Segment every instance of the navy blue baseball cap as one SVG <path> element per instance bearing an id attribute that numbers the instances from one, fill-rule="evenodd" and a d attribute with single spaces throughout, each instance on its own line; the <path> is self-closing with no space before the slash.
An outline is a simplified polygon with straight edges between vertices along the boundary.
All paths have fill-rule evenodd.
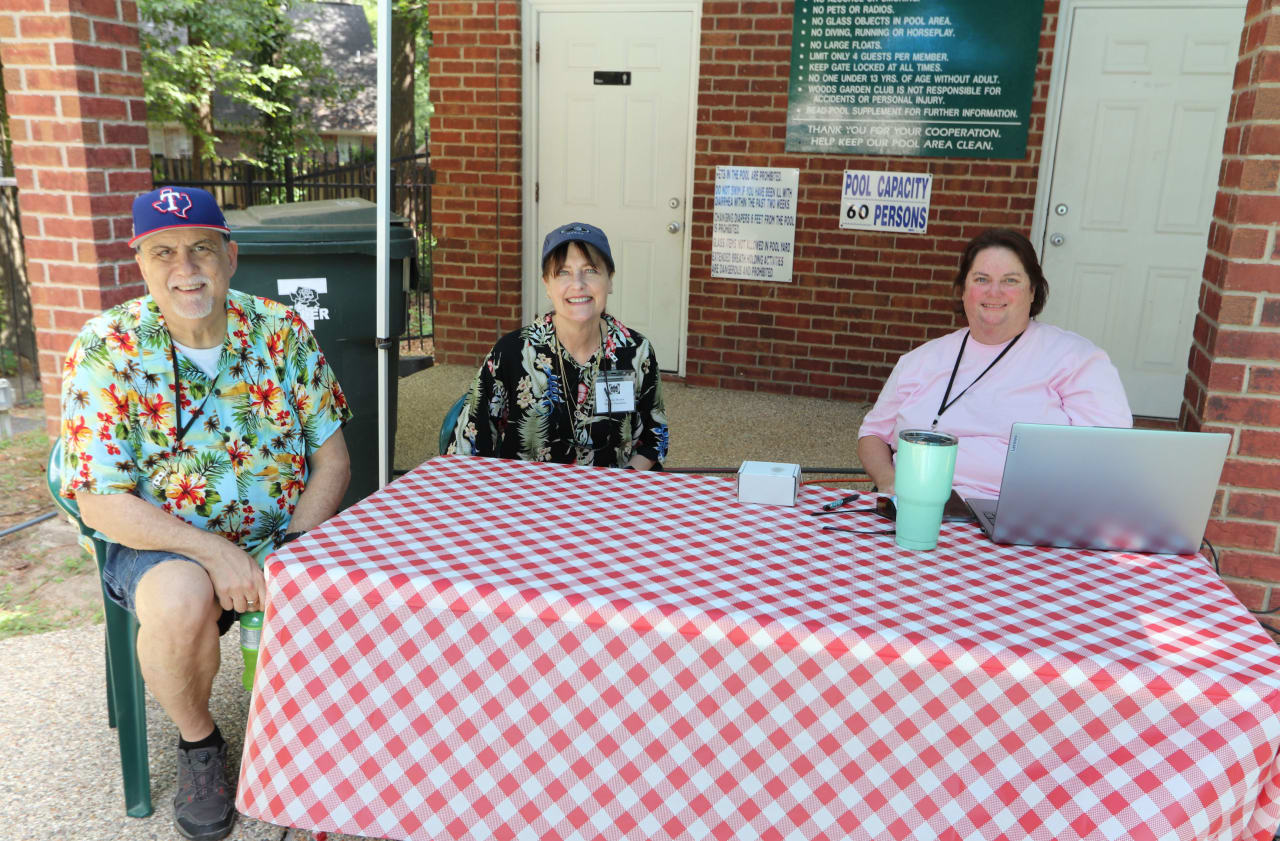
<path id="1" fill-rule="evenodd" d="M 229 234 L 229 228 L 224 216 L 215 199 L 208 191 L 194 187 L 162 187 L 137 197 L 132 204 L 133 226 L 133 235 L 129 243 L 130 247 L 149 234 L 162 230 L 187 227 L 206 228 Z"/>
<path id="2" fill-rule="evenodd" d="M 608 270 L 611 274 L 616 270 L 607 237 L 601 229 L 586 223 L 574 222 L 560 226 L 548 233 L 544 241 L 542 252 L 542 261 L 544 265 L 551 252 L 563 243 L 572 242 L 583 242 L 591 245 L 601 252 L 607 263 Z"/>

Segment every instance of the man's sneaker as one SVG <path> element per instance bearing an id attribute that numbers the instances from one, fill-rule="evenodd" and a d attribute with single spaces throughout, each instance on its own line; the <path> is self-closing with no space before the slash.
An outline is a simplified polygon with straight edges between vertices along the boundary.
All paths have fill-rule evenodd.
<path id="1" fill-rule="evenodd" d="M 178 749 L 178 785 L 174 800 L 175 821 L 181 835 L 193 841 L 217 841 L 230 834 L 235 818 L 232 791 L 226 780 L 225 767 L 227 747 L 225 742 L 217 748 L 204 747 L 187 750 Z"/>

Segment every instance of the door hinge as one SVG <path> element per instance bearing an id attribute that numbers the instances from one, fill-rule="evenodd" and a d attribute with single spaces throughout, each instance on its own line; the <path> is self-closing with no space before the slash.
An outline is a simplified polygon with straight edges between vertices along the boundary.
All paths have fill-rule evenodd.
<path id="1" fill-rule="evenodd" d="M 540 62 L 540 42 L 535 42 L 535 64 Z"/>
<path id="2" fill-rule="evenodd" d="M 535 202 L 539 202 L 540 190 L 540 183 L 535 181 Z"/>

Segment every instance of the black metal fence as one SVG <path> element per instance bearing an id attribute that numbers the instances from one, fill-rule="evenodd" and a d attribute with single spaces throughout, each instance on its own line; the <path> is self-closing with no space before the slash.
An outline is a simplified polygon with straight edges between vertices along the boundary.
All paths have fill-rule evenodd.
<path id="1" fill-rule="evenodd" d="M 330 155 L 317 154 L 286 160 L 282 173 L 273 173 L 243 161 L 215 164 L 187 159 L 153 158 L 153 177 L 156 185 L 197 186 L 211 191 L 224 209 L 237 209 L 263 204 L 357 197 L 376 201 L 376 164 L 371 159 L 345 164 Z M 426 154 L 392 158 L 392 211 L 409 219 L 417 237 L 420 278 L 419 288 L 409 293 L 406 308 L 409 324 L 401 346 L 401 357 L 433 357 L 433 309 L 431 259 L 433 240 L 431 232 L 431 190 L 434 178 Z"/>
<path id="2" fill-rule="evenodd" d="M 8 379 L 20 404 L 39 401 L 39 379 L 38 354 L 24 260 L 24 253 L 18 217 L 17 188 L 12 178 L 0 178 L 0 378 Z"/>

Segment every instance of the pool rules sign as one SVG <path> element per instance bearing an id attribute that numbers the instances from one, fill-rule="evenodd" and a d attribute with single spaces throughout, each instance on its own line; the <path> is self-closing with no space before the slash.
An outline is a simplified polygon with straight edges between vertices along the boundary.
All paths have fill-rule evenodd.
<path id="1" fill-rule="evenodd" d="M 713 277 L 780 282 L 792 282 L 792 272 L 799 170 L 795 168 L 774 168 L 739 166 L 717 166 L 715 184 L 711 273 Z"/>
<path id="2" fill-rule="evenodd" d="M 1042 19 L 1043 0 L 894 0 L 890 2 L 846 2 L 842 0 L 795 0 L 787 118 L 786 151 L 855 155 L 881 155 L 1024 159 Z"/>

